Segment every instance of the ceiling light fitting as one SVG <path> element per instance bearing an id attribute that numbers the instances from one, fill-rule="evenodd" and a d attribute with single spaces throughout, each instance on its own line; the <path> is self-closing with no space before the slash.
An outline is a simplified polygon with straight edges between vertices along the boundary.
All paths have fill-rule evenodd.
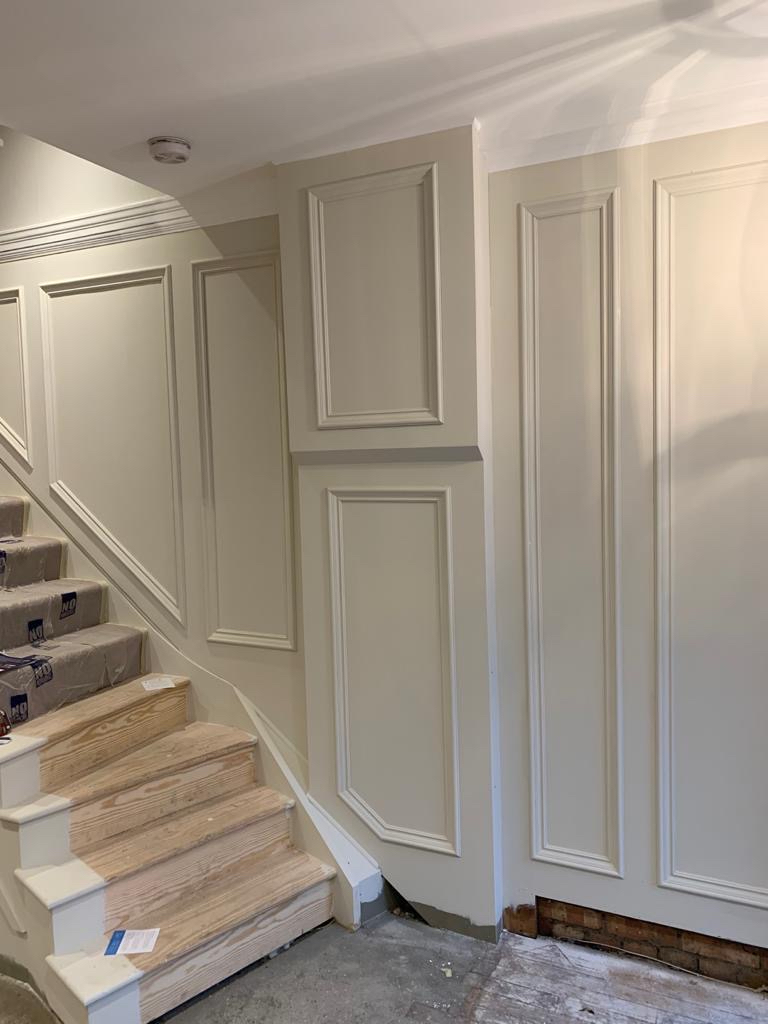
<path id="1" fill-rule="evenodd" d="M 149 138 L 147 143 L 150 153 L 155 161 L 165 164 L 183 164 L 189 160 L 191 151 L 191 143 L 183 138 L 164 136 Z"/>

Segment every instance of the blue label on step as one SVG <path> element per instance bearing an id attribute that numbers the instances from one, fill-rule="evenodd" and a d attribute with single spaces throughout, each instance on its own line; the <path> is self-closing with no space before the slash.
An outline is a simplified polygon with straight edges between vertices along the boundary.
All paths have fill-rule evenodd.
<path id="1" fill-rule="evenodd" d="M 61 597 L 62 605 L 60 615 L 60 620 L 71 616 L 75 614 L 77 605 L 77 596 L 76 592 L 68 592 L 62 594 Z"/>
<path id="2" fill-rule="evenodd" d="M 30 620 L 28 623 L 28 639 L 30 644 L 38 644 L 44 642 L 45 638 L 44 633 L 44 623 L 42 618 L 40 619 Z"/>
<path id="3" fill-rule="evenodd" d="M 125 930 L 118 930 L 113 933 L 106 948 L 105 953 L 106 956 L 112 956 L 117 955 L 119 949 L 122 941 L 125 935 Z"/>
<path id="4" fill-rule="evenodd" d="M 26 693 L 10 697 L 10 716 L 12 724 L 20 724 L 28 720 L 28 698 Z"/>
<path id="5" fill-rule="evenodd" d="M 0 550 L 0 575 L 4 575 L 6 570 L 7 560 L 6 550 Z"/>

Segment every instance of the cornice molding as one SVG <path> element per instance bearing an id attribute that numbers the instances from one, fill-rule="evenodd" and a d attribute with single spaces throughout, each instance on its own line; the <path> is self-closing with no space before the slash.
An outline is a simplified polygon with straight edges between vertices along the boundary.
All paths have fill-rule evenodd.
<path id="1" fill-rule="evenodd" d="M 159 197 L 75 218 L 0 232 L 0 263 L 70 251 L 194 229 L 199 225 L 178 201 L 169 197 Z"/>

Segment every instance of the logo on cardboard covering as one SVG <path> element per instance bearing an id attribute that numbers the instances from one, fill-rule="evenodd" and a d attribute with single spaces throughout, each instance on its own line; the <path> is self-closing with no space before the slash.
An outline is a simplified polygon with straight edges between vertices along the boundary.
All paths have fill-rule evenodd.
<path id="1" fill-rule="evenodd" d="M 27 721 L 29 713 L 28 706 L 28 698 L 26 694 L 20 694 L 10 697 L 10 716 L 12 724 L 19 724 Z"/>
<path id="2" fill-rule="evenodd" d="M 77 596 L 76 592 L 69 592 L 61 594 L 61 600 L 62 604 L 59 618 L 64 619 L 73 615 L 76 613 L 77 605 Z"/>
<path id="3" fill-rule="evenodd" d="M 44 620 L 40 618 L 28 621 L 28 642 L 33 645 L 41 644 L 45 641 L 44 628 Z"/>
<path id="4" fill-rule="evenodd" d="M 49 659 L 41 659 L 35 661 L 32 667 L 36 687 L 39 687 L 51 681 L 54 675 L 53 666 Z"/>

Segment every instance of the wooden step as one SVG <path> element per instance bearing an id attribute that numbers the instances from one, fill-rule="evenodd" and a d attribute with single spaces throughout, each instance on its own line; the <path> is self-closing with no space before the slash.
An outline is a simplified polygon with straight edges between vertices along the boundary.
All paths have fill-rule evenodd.
<path id="1" fill-rule="evenodd" d="M 105 623 L 78 631 L 45 643 L 42 647 L 28 644 L 7 650 L 5 655 L 21 660 L 19 666 L 3 675 L 3 685 L 0 689 L 0 704 L 16 724 L 15 733 L 35 729 L 28 734 L 43 735 L 38 725 L 43 716 L 47 723 L 64 712 L 62 706 L 78 702 L 80 708 L 90 695 L 139 675 L 141 671 L 144 631 L 112 623 Z M 71 716 L 77 722 L 80 711 Z"/>
<path id="2" fill-rule="evenodd" d="M 130 928 L 160 928 L 154 952 L 127 957 L 132 965 L 145 973 L 140 982 L 141 1021 L 149 1022 L 331 918 L 334 870 L 304 852 L 289 850 L 267 858 L 244 857 L 236 867 L 211 880 L 202 892 L 187 896 L 125 923 Z"/>
<path id="3" fill-rule="evenodd" d="M 58 539 L 26 536 L 25 537 L 0 539 L 0 586 L 7 588 L 27 585 L 38 582 L 57 579 L 61 572 L 63 549 L 62 541 Z"/>
<path id="4" fill-rule="evenodd" d="M 189 719 L 188 696 L 189 680 L 185 678 L 148 674 L 102 691 L 90 697 L 21 726 L 15 732 L 22 735 L 41 737 L 47 741 L 40 753 L 41 767 L 41 789 L 45 792 L 57 792 L 84 775 L 128 752 L 143 746 L 150 740 L 183 727 Z M 110 624 L 82 632 L 89 634 L 125 631 L 130 636 L 139 632 Z M 147 690 L 144 683 L 155 684 L 159 681 L 173 683 L 172 688 Z"/>
<path id="5" fill-rule="evenodd" d="M 0 538 L 18 537 L 23 534 L 26 509 L 26 502 L 21 498 L 9 496 L 0 496 Z"/>
<path id="6" fill-rule="evenodd" d="M 72 578 L 33 584 L 0 592 L 0 650 L 21 646 L 36 640 L 41 634 L 46 640 L 99 624 L 101 620 L 104 589 L 102 583 Z"/>
<path id="7" fill-rule="evenodd" d="M 193 809 L 173 815 L 136 835 L 118 837 L 87 851 L 82 860 L 107 883 L 105 929 L 113 929 L 130 916 L 187 894 L 199 893 L 209 877 L 233 867 L 245 856 L 287 848 L 290 842 L 290 811 L 294 802 L 269 788 L 252 786 L 231 796 L 215 799 Z"/>
<path id="8" fill-rule="evenodd" d="M 92 772 L 61 787 L 57 793 L 72 802 L 70 813 L 70 839 L 72 851 L 79 856 L 89 848 L 123 832 L 145 828 L 152 822 L 215 797 L 240 790 L 255 782 L 253 751 L 257 739 L 244 732 L 220 725 L 194 722 L 184 728 L 157 738 L 140 748 L 111 761 Z"/>

